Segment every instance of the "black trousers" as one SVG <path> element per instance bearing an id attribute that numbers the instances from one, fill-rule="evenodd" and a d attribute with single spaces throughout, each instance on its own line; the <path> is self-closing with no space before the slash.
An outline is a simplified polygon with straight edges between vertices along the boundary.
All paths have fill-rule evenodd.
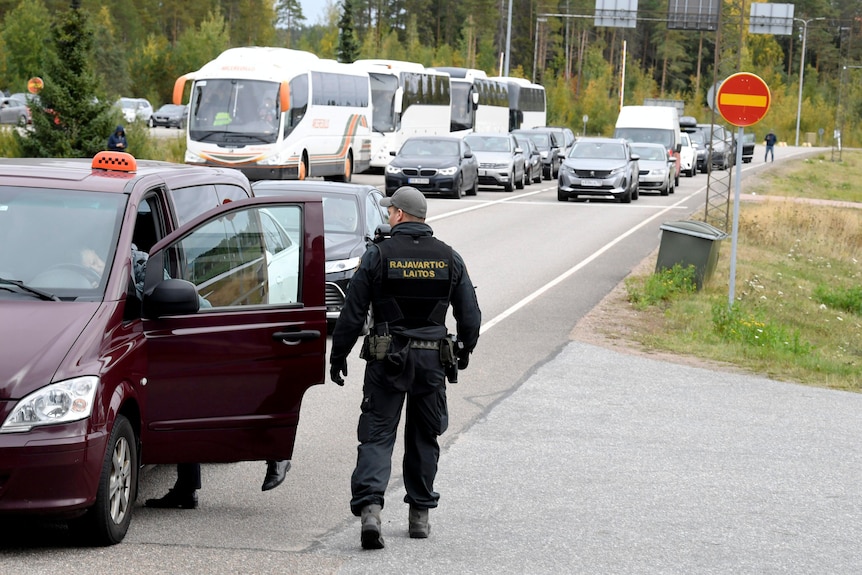
<path id="1" fill-rule="evenodd" d="M 186 492 L 196 490 L 201 488 L 201 468 L 199 463 L 181 463 L 177 465 L 177 479 L 175 483 L 174 489 Z"/>
<path id="2" fill-rule="evenodd" d="M 391 365 L 387 372 L 386 360 L 371 361 L 366 366 L 361 413 L 358 425 L 358 445 L 357 463 L 351 482 L 352 497 L 350 505 L 353 514 L 360 517 L 362 508 L 371 504 L 384 505 L 384 497 L 391 473 L 391 459 L 401 414 L 406 398 L 406 412 L 404 440 L 403 474 L 406 492 L 405 502 L 416 508 L 425 509 L 437 507 L 439 495 L 434 489 L 440 451 L 437 439 L 448 427 L 448 413 L 445 376 L 438 350 L 410 349 L 404 372 L 393 375 Z"/>

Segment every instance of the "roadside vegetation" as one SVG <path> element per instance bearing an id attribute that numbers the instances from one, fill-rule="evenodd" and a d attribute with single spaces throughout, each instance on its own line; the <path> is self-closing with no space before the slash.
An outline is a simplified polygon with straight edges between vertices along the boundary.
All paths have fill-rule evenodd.
<path id="1" fill-rule="evenodd" d="M 627 298 L 634 311 L 628 337 L 647 348 L 698 357 L 737 366 L 778 380 L 852 391 L 862 391 L 862 151 L 844 151 L 841 162 L 834 162 L 826 155 L 778 166 L 762 176 L 743 180 L 743 193 L 768 196 L 767 201 L 743 201 L 740 208 L 734 303 L 729 302 L 731 238 L 722 241 L 715 273 L 700 292 L 693 287 L 694 269 L 677 266 L 659 273 L 630 276 L 626 281 Z M 823 199 L 844 202 L 857 202 L 858 206 L 832 205 L 815 202 Z"/>

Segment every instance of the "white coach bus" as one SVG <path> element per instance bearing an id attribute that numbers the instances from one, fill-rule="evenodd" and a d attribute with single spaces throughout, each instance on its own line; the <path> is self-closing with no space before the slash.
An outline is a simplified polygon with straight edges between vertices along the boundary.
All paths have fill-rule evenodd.
<path id="1" fill-rule="evenodd" d="M 521 78 L 507 77 L 494 77 L 493 80 L 508 82 L 509 108 L 509 131 L 516 129 L 538 127 L 547 125 L 546 95 L 544 87 Z"/>
<path id="2" fill-rule="evenodd" d="M 453 135 L 462 136 L 472 132 L 505 133 L 509 131 L 509 105 L 508 82 L 488 78 L 484 71 L 476 69 L 453 67 L 437 67 L 434 69 L 450 74 L 452 105 L 450 131 Z"/>
<path id="3" fill-rule="evenodd" d="M 304 179 L 310 176 L 321 176 L 329 180 L 350 181 L 353 173 L 368 170 L 371 150 L 371 95 L 368 75 L 352 66 L 320 58 L 309 52 L 269 47 L 240 47 L 227 50 L 198 70 L 178 78 L 174 86 L 173 101 L 178 104 L 183 102 L 186 84 L 190 81 L 186 163 L 191 164 L 238 168 L 251 180 L 276 179 Z"/>
<path id="4" fill-rule="evenodd" d="M 370 165 L 375 168 L 384 168 L 392 158 L 390 152 L 398 150 L 405 139 L 415 135 L 449 135 L 451 112 L 450 79 L 448 74 L 427 68 L 418 63 L 393 60 L 373 59 L 360 59 L 351 64 L 356 69 L 368 74 L 371 85 L 372 113 L 372 149 Z"/>

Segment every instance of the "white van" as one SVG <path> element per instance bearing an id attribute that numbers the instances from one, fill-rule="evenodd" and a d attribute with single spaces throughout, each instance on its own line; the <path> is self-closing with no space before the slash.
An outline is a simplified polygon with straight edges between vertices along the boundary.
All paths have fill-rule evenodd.
<path id="1" fill-rule="evenodd" d="M 680 167 L 681 134 L 677 109 L 671 106 L 622 106 L 616 124 L 614 134 L 614 138 L 622 138 L 634 143 L 661 143 L 676 160 L 675 185 L 679 185 Z"/>

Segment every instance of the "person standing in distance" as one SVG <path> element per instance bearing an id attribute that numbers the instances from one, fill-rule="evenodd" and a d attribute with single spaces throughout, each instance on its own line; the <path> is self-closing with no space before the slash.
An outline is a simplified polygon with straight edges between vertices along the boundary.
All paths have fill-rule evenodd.
<path id="1" fill-rule="evenodd" d="M 113 133 L 109 136 L 106 147 L 108 151 L 127 151 L 127 142 L 123 125 L 118 125 Z"/>
<path id="2" fill-rule="evenodd" d="M 356 466 L 351 479 L 351 513 L 361 518 L 361 546 L 366 549 L 382 549 L 381 514 L 391 471 L 391 460 L 399 421 L 406 397 L 405 444 L 403 467 L 410 538 L 427 538 L 430 532 L 429 509 L 436 508 L 440 496 L 434 489 L 440 451 L 437 439 L 447 428 L 446 376 L 454 383 L 454 369 L 465 369 L 479 336 L 481 315 L 475 291 L 462 258 L 448 245 L 433 237 L 433 230 L 425 222 L 427 204 L 422 192 L 406 185 L 379 202 L 388 212 L 392 236 L 368 247 L 348 288 L 344 305 L 333 331 L 330 359 L 330 379 L 341 386 L 347 373 L 347 357 L 362 331 L 370 306 L 375 322 L 359 356 L 367 360 L 357 434 L 359 442 Z M 450 304 L 456 321 L 458 346 L 448 337 L 445 322 Z"/>
<path id="3" fill-rule="evenodd" d="M 764 160 L 765 163 L 769 157 L 774 163 L 774 146 L 777 141 L 777 137 L 771 130 L 765 137 L 764 141 L 766 148 Z"/>

